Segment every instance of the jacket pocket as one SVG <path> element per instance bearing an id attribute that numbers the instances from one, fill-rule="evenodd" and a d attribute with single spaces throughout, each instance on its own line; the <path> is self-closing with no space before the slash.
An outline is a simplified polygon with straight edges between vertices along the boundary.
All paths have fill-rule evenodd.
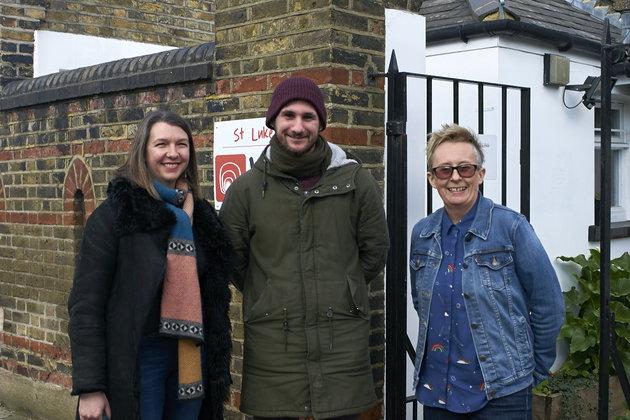
<path id="1" fill-rule="evenodd" d="M 509 282 L 510 277 L 513 270 L 513 259 L 511 251 L 498 251 L 496 252 L 491 252 L 474 256 L 474 260 L 477 265 L 482 282 L 485 286 L 497 290 L 503 290 Z"/>
<path id="2" fill-rule="evenodd" d="M 244 322 L 250 323 L 262 320 L 269 319 L 273 315 L 282 315 L 278 312 L 284 307 L 278 302 L 278 293 L 274 293 L 270 279 L 267 279 L 265 287 L 258 297 L 250 296 L 247 298 L 248 302 L 243 302 L 243 314 Z"/>
<path id="3" fill-rule="evenodd" d="M 522 315 L 515 318 L 515 337 L 517 349 L 519 353 L 522 371 L 525 372 L 529 372 L 534 368 L 533 363 L 533 348 L 529 332 L 530 330 L 527 320 Z"/>
<path id="4" fill-rule="evenodd" d="M 428 258 L 428 255 L 424 254 L 413 254 L 410 259 L 409 264 L 411 271 L 417 271 L 426 266 Z"/>
<path id="5" fill-rule="evenodd" d="M 419 303 L 421 299 L 420 295 L 422 288 L 422 282 L 425 275 L 425 268 L 428 264 L 429 258 L 428 254 L 412 253 L 409 261 L 410 275 L 410 282 L 413 305 L 417 311 L 419 307 Z"/>
<path id="6" fill-rule="evenodd" d="M 346 275 L 347 291 L 349 310 L 350 314 L 366 319 L 369 319 L 369 298 L 368 287 L 362 277 L 359 280 L 353 279 L 348 275 Z"/>
<path id="7" fill-rule="evenodd" d="M 332 305 L 325 305 L 320 308 L 317 327 L 320 350 L 322 354 L 330 354 L 334 353 L 339 354 L 342 359 L 353 359 L 367 356 L 367 350 L 369 346 L 370 324 L 369 317 L 353 315 L 349 314 L 346 308 L 339 308 Z"/>

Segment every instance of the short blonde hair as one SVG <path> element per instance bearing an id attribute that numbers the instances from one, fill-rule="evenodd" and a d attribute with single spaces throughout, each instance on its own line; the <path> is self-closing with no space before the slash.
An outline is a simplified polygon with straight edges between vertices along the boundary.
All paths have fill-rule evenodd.
<path id="1" fill-rule="evenodd" d="M 484 154 L 478 136 L 472 130 L 465 128 L 453 123 L 454 124 L 443 124 L 441 129 L 430 134 L 426 150 L 427 166 L 428 171 L 432 169 L 432 159 L 436 149 L 442 144 L 446 142 L 461 142 L 471 144 L 476 150 L 478 157 L 477 165 L 483 165 L 484 161 Z"/>

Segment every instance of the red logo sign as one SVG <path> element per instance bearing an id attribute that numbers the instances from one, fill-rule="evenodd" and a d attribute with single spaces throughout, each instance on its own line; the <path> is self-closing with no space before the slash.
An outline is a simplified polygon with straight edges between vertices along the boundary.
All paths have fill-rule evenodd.
<path id="1" fill-rule="evenodd" d="M 242 154 L 236 154 L 234 155 L 220 155 L 216 156 L 214 168 L 215 172 L 215 200 L 219 202 L 224 201 L 226 191 L 238 176 L 246 172 L 246 155 Z"/>

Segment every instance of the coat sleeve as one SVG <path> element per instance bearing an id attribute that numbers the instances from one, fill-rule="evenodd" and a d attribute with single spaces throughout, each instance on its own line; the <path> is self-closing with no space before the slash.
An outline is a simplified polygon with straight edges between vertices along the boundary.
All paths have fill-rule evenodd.
<path id="1" fill-rule="evenodd" d="M 219 213 L 219 218 L 227 231 L 234 250 L 233 269 L 233 282 L 239 291 L 243 291 L 244 280 L 247 272 L 249 261 L 249 246 L 250 242 L 249 219 L 249 210 L 245 192 L 241 190 L 242 186 L 237 180 L 228 190 L 226 196 Z"/>
<path id="2" fill-rule="evenodd" d="M 389 234 L 386 222 L 382 194 L 373 176 L 365 169 L 360 169 L 357 174 L 357 179 L 356 184 L 359 201 L 358 213 L 357 240 L 361 264 L 366 282 L 370 282 L 381 272 L 385 265 L 389 246 Z"/>
<path id="3" fill-rule="evenodd" d="M 527 298 L 530 326 L 533 334 L 534 374 L 534 383 L 537 384 L 549 376 L 549 371 L 556 357 L 556 340 L 564 320 L 564 306 L 562 293 L 557 276 L 547 254 L 532 227 L 522 216 L 515 228 L 513 241 L 514 245 L 515 263 L 518 279 L 525 291 Z"/>
<path id="4" fill-rule="evenodd" d="M 117 240 L 112 229 L 113 220 L 108 203 L 106 202 L 97 208 L 88 220 L 83 234 L 79 256 L 76 264 L 72 289 L 68 299 L 69 322 L 69 334 L 72 358 L 72 376 L 73 382 L 72 395 L 98 391 L 105 391 L 107 387 L 106 311 L 110 289 L 116 268 Z"/>

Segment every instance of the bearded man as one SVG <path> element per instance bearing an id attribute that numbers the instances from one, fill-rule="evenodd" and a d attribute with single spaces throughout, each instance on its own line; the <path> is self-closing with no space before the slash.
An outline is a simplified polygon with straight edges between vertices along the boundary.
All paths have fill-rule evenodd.
<path id="1" fill-rule="evenodd" d="M 314 82 L 306 78 L 294 77 L 283 81 L 274 90 L 266 116 L 266 125 L 276 133 L 253 167 L 230 186 L 219 216 L 231 234 L 237 257 L 234 277 L 236 285 L 243 293 L 244 348 L 241 411 L 257 418 L 276 419 L 307 417 L 318 419 L 354 419 L 377 402 L 369 356 L 370 317 L 368 283 L 379 275 L 385 264 L 389 240 L 380 191 L 373 177 L 357 159 L 323 138 L 320 133 L 326 126 L 327 115 L 322 92 Z"/>

